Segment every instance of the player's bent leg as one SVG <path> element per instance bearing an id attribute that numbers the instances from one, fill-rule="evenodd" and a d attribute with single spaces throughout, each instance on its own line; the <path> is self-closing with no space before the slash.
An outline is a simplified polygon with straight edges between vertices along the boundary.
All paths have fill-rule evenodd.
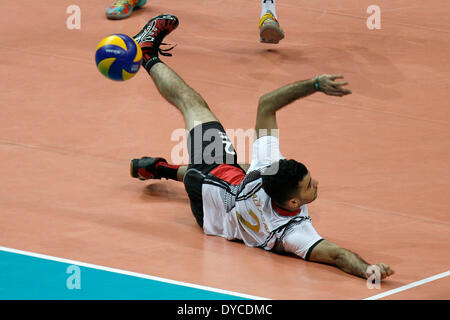
<path id="1" fill-rule="evenodd" d="M 137 178 L 141 180 L 158 179 L 162 179 L 162 178 L 175 180 L 178 181 L 183 181 L 184 175 L 187 169 L 187 165 L 179 165 L 169 164 L 164 158 L 158 157 L 143 157 L 139 159 L 132 159 L 130 163 L 130 174 L 133 178 Z"/>
<path id="2" fill-rule="evenodd" d="M 205 180 L 210 182 L 212 181 L 223 186 L 227 184 L 237 185 L 242 181 L 245 176 L 245 170 L 237 163 L 237 155 L 233 146 L 222 125 L 217 121 L 209 121 L 196 126 L 189 132 L 188 140 L 189 160 L 189 165 L 183 180 L 185 188 L 190 200 L 190 205 L 195 218 L 199 226 L 203 228 L 203 216 L 204 218 L 202 187 Z"/>
<path id="3" fill-rule="evenodd" d="M 188 168 L 188 166 L 187 165 L 183 165 L 179 167 L 177 171 L 177 181 L 183 182 L 185 174 Z"/>

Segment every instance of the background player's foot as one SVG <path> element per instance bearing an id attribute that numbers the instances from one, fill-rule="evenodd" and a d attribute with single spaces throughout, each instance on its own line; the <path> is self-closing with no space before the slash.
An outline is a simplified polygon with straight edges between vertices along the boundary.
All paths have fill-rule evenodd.
<path id="1" fill-rule="evenodd" d="M 260 35 L 260 42 L 265 43 L 277 44 L 281 40 L 284 38 L 284 32 L 281 28 L 277 20 L 269 9 L 260 19 L 259 23 Z"/>
<path id="2" fill-rule="evenodd" d="M 133 37 L 136 41 L 141 47 L 143 54 L 147 54 L 149 55 L 159 53 L 166 56 L 170 56 L 171 54 L 165 52 L 173 48 L 165 50 L 160 49 L 159 47 L 162 43 L 163 38 L 178 27 L 179 22 L 178 18 L 172 15 L 168 14 L 163 14 L 150 19 L 144 27 L 138 34 Z"/>
<path id="3" fill-rule="evenodd" d="M 106 11 L 106 15 L 108 19 L 118 20 L 119 19 L 123 19 L 129 17 L 133 12 L 133 10 L 142 6 L 148 1 L 146 0 L 116 0 Z"/>
<path id="4" fill-rule="evenodd" d="M 140 159 L 135 159 L 131 160 L 130 167 L 130 174 L 133 178 L 137 178 L 141 180 L 156 179 L 162 179 L 157 173 L 157 164 L 161 162 L 167 163 L 167 161 L 163 158 L 144 157 Z"/>

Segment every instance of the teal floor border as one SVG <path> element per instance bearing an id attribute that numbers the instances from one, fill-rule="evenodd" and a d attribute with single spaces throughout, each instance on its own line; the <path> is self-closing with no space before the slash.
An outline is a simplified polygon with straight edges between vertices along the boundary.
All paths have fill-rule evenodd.
<path id="1" fill-rule="evenodd" d="M 0 300 L 7 300 L 239 300 L 248 298 L 180 285 L 114 272 L 102 270 L 92 267 L 83 266 L 42 258 L 0 250 Z"/>

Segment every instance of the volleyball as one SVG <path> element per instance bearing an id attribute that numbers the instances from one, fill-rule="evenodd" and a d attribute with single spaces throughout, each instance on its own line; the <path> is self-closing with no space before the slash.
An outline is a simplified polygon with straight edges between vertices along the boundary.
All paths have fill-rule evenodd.
<path id="1" fill-rule="evenodd" d="M 103 75 L 112 80 L 119 81 L 123 81 L 131 79 L 138 71 L 141 65 L 142 59 L 142 50 L 136 41 L 127 35 L 123 34 L 113 34 L 103 39 L 98 45 L 95 54 L 96 64 L 98 69 Z"/>

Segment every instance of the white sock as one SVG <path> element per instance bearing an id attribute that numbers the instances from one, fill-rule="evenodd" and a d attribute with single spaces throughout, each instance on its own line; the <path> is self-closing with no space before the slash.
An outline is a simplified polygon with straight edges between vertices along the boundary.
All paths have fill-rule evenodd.
<path id="1" fill-rule="evenodd" d="M 261 0 L 262 8 L 260 17 L 261 17 L 269 10 L 271 11 L 275 18 L 277 18 L 276 11 L 276 7 L 275 9 L 276 4 L 276 0 Z"/>

